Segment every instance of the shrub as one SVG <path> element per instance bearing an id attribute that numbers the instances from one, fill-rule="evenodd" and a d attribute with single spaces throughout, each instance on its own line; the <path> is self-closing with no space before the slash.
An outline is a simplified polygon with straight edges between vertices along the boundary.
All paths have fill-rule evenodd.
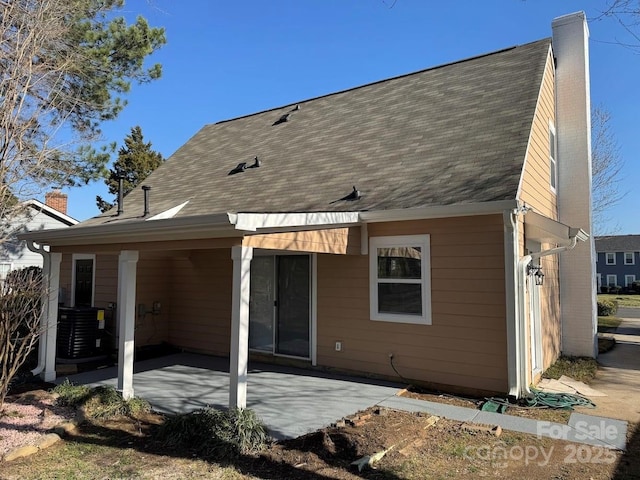
<path id="1" fill-rule="evenodd" d="M 77 407 L 83 404 L 87 401 L 91 393 L 91 389 L 87 386 L 81 385 L 76 385 L 72 383 L 66 378 L 65 381 L 53 388 L 53 392 L 59 395 L 56 401 L 58 405 Z"/>
<path id="2" fill-rule="evenodd" d="M 168 446 L 174 448 L 184 447 L 194 450 L 199 456 L 223 458 L 231 455 L 246 454 L 260 451 L 267 445 L 268 437 L 265 426 L 252 409 L 232 409 L 223 411 L 208 407 L 189 413 L 168 417 L 158 431 L 159 439 Z"/>
<path id="3" fill-rule="evenodd" d="M 614 300 L 602 299 L 598 299 L 597 304 L 598 316 L 608 316 L 615 315 L 618 309 L 618 302 Z"/>
<path id="4" fill-rule="evenodd" d="M 137 396 L 128 400 L 124 400 L 118 391 L 113 386 L 99 386 L 92 389 L 86 386 L 78 385 L 74 385 L 67 380 L 52 390 L 59 395 L 57 402 L 62 405 L 67 405 L 77 407 L 83 406 L 88 417 L 103 419 L 122 415 L 135 417 L 141 413 L 148 412 L 151 410 L 150 404 Z"/>

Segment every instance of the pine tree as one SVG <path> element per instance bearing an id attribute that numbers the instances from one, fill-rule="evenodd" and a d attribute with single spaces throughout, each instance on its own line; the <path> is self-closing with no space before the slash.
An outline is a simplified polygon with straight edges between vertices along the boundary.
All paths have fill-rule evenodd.
<path id="1" fill-rule="evenodd" d="M 143 138 L 143 134 L 140 126 L 136 126 L 131 129 L 131 133 L 125 137 L 124 144 L 118 152 L 118 158 L 115 162 L 112 169 L 108 173 L 105 183 L 108 187 L 110 194 L 117 196 L 118 192 L 119 177 L 123 177 L 123 194 L 125 195 L 134 189 L 152 172 L 161 165 L 164 160 L 161 154 L 153 150 L 151 142 L 145 143 Z M 112 208 L 114 204 L 104 200 L 101 196 L 96 196 L 96 204 L 102 213 Z"/>

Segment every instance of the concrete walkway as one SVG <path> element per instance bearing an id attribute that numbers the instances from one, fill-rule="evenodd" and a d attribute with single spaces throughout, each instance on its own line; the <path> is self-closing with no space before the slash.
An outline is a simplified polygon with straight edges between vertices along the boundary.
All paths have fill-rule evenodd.
<path id="1" fill-rule="evenodd" d="M 463 407 L 396 396 L 379 403 L 379 406 L 412 412 L 423 412 L 457 421 L 489 425 L 499 425 L 505 430 L 523 433 L 549 438 L 565 440 L 584 444 L 620 450 L 626 449 L 627 422 L 618 420 L 577 413 L 572 413 L 567 425 L 558 423 L 537 420 Z"/>
<path id="2" fill-rule="evenodd" d="M 617 315 L 626 315 L 614 334 L 605 334 L 616 339 L 616 345 L 611 351 L 598 355 L 598 362 L 600 366 L 597 376 L 589 386 L 609 395 L 605 397 L 598 397 L 595 401 L 597 408 L 588 412 L 596 415 L 623 420 L 634 423 L 640 422 L 640 309 L 624 309 L 620 308 Z"/>

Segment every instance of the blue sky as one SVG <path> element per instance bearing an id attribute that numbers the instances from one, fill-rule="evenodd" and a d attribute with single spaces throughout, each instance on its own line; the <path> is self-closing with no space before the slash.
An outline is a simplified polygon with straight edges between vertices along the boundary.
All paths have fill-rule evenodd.
<path id="1" fill-rule="evenodd" d="M 607 2 L 603 0 L 582 1 L 564 0 L 461 0 L 450 2 L 435 2 L 420 0 L 322 0 L 191 0 L 180 2 L 173 0 L 128 0 L 123 14 L 132 21 L 140 13 L 154 26 L 165 26 L 168 43 L 150 59 L 163 64 L 163 77 L 154 83 L 133 88 L 128 97 L 129 104 L 118 119 L 103 125 L 104 141 L 121 143 L 133 126 L 140 125 L 147 141 L 151 141 L 154 149 L 168 157 L 206 124 L 292 103 L 298 101 L 550 36 L 553 17 L 581 10 L 591 19 L 596 17 Z M 611 125 L 619 143 L 625 164 L 621 189 L 628 193 L 622 202 L 610 210 L 611 225 L 618 225 L 617 233 L 640 233 L 640 187 L 638 118 L 640 55 L 613 42 L 632 40 L 614 20 L 590 20 L 591 44 L 591 85 L 592 103 L 604 106 L 612 115 Z M 95 195 L 110 198 L 103 183 L 98 182 L 69 190 L 69 214 L 80 220 L 96 215 Z"/>

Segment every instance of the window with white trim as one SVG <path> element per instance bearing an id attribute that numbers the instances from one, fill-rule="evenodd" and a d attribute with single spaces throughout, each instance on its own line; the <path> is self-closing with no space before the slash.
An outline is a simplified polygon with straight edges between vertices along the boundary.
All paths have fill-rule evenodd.
<path id="1" fill-rule="evenodd" d="M 553 123 L 549 122 L 549 154 L 550 176 L 550 184 L 552 191 L 556 191 L 557 185 L 557 144 L 555 128 Z"/>
<path id="2" fill-rule="evenodd" d="M 394 236 L 374 237 L 370 239 L 370 313 L 371 320 L 418 324 L 431 324 L 430 252 L 430 235 L 410 235 L 408 236 Z"/>
<path id="3" fill-rule="evenodd" d="M 630 287 L 636 280 L 636 279 L 635 275 L 625 275 L 625 287 Z"/>
<path id="4" fill-rule="evenodd" d="M 606 265 L 615 265 L 616 263 L 615 252 L 607 252 L 605 253 L 606 261 Z"/>
<path id="5" fill-rule="evenodd" d="M 634 265 L 635 263 L 635 259 L 634 252 L 625 252 L 624 255 L 624 264 L 627 265 Z"/>
<path id="6" fill-rule="evenodd" d="M 617 275 L 613 274 L 607 274 L 607 286 L 617 286 Z"/>

